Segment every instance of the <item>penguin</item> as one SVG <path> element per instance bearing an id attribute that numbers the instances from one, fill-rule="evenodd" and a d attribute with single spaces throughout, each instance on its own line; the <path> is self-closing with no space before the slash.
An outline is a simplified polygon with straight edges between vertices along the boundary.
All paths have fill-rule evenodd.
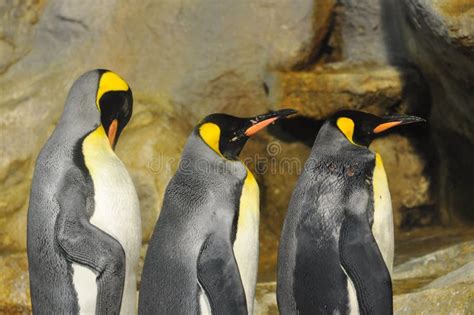
<path id="1" fill-rule="evenodd" d="M 258 261 L 259 195 L 259 188 L 254 176 L 238 158 L 248 138 L 275 121 L 294 113 L 294 110 L 282 110 L 248 118 L 241 118 L 223 114 L 213 114 L 206 117 L 194 128 L 185 145 L 177 171 L 167 186 L 161 211 L 148 247 L 143 269 L 139 299 L 139 314 L 243 314 L 252 313 L 257 275 Z"/>
<path id="2" fill-rule="evenodd" d="M 394 252 L 393 217 L 389 190 L 381 156 L 367 148 L 374 138 L 391 127 L 425 121 L 417 116 L 391 116 L 381 117 L 358 111 L 345 110 L 338 112 L 323 124 L 318 134 L 309 157 L 298 180 L 290 201 L 280 240 L 277 267 L 277 302 L 281 314 L 389 314 L 393 312 L 391 274 Z"/>
<path id="3" fill-rule="evenodd" d="M 132 181 L 124 165 L 114 152 L 118 139 L 131 117 L 133 102 L 132 93 L 127 83 L 116 73 L 106 70 L 93 70 L 84 74 L 75 81 L 68 94 L 62 115 L 55 129 L 37 157 L 30 194 L 27 227 L 27 243 L 32 309 L 34 314 L 131 314 L 136 312 L 137 293 L 136 274 L 141 244 L 141 225 L 138 198 Z"/>

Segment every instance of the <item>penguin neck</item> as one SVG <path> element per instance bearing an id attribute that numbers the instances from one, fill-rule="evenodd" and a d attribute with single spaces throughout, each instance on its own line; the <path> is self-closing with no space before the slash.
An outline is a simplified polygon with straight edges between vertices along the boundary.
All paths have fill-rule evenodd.
<path id="1" fill-rule="evenodd" d="M 76 145 L 77 141 L 89 136 L 92 133 L 96 132 L 100 128 L 102 128 L 100 124 L 100 115 L 87 115 L 83 113 L 82 114 L 76 110 L 66 110 L 66 108 L 58 123 L 53 133 L 52 138 L 53 136 L 64 144 L 69 143 L 72 145 Z"/>
<path id="2" fill-rule="evenodd" d="M 111 157 L 117 157 L 111 147 L 104 129 L 101 124 L 99 127 L 86 136 L 83 142 L 82 147 L 82 152 L 84 156 L 86 165 L 90 169 L 99 164 L 102 162 L 106 161 Z"/>
<path id="3" fill-rule="evenodd" d="M 197 135 L 193 132 L 188 139 L 183 152 L 180 164 L 180 167 L 191 167 L 200 171 L 211 171 L 213 172 L 218 171 L 222 173 L 222 175 L 233 175 L 239 178 L 244 178 L 247 172 L 245 165 L 239 160 L 229 160 L 217 153 L 212 149 Z"/>
<path id="4" fill-rule="evenodd" d="M 318 156 L 327 155 L 332 157 L 339 156 L 345 156 L 360 157 L 364 156 L 368 158 L 374 159 L 376 153 L 364 146 L 355 144 L 348 140 L 344 134 L 328 120 L 321 128 L 316 139 L 311 152 L 311 156 Z"/>
<path id="5" fill-rule="evenodd" d="M 322 152 L 330 154 L 337 154 L 338 151 L 343 150 L 350 150 L 356 147 L 366 149 L 365 147 L 359 146 L 350 142 L 342 132 L 335 126 L 329 121 L 328 121 L 323 124 L 317 136 L 315 142 L 318 145 L 313 145 L 313 151 Z"/>

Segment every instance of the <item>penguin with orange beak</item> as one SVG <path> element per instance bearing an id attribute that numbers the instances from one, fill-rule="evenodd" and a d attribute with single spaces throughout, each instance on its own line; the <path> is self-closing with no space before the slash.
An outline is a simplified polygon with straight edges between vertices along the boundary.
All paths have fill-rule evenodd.
<path id="1" fill-rule="evenodd" d="M 203 119 L 194 129 L 187 142 L 177 171 L 167 187 L 161 212 L 148 248 L 143 269 L 139 301 L 139 314 L 252 314 L 258 265 L 259 188 L 254 176 L 238 158 L 241 151 L 249 138 L 276 120 L 295 113 L 295 110 L 281 110 L 249 118 L 241 118 L 223 114 L 212 114 Z"/>
<path id="2" fill-rule="evenodd" d="M 132 93 L 127 83 L 116 73 L 106 70 L 93 70 L 82 75 L 72 86 L 67 97 L 63 113 L 54 131 L 42 149 L 36 163 L 30 195 L 27 230 L 27 246 L 32 309 L 34 314 L 133 314 L 136 310 L 136 275 L 141 243 L 141 225 L 138 198 L 130 175 L 114 151 L 117 141 L 132 115 Z"/>
<path id="3" fill-rule="evenodd" d="M 393 221 L 391 200 L 381 156 L 368 148 L 372 140 L 381 133 L 394 127 L 424 121 L 424 119 L 414 116 L 395 116 L 379 117 L 364 112 L 345 110 L 337 113 L 324 123 L 318 134 L 308 160 L 293 192 L 285 220 L 280 241 L 278 259 L 277 301 L 281 315 L 295 314 L 393 314 L 391 274 L 393 264 L 394 246 Z"/>

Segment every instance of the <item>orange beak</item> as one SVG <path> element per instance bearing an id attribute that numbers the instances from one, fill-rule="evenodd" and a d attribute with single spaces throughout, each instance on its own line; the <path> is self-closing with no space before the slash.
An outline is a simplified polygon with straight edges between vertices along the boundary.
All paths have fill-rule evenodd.
<path id="1" fill-rule="evenodd" d="M 396 126 L 401 124 L 401 121 L 395 121 L 393 122 L 389 122 L 378 125 L 375 129 L 374 127 L 373 131 L 375 133 L 380 133 L 389 129 Z"/>
<path id="2" fill-rule="evenodd" d="M 272 117 L 274 118 L 270 118 L 257 123 L 253 125 L 245 131 L 245 135 L 247 136 L 251 136 L 255 134 L 269 125 L 278 119 L 278 117 Z"/>
<path id="3" fill-rule="evenodd" d="M 384 122 L 378 125 L 373 129 L 373 133 L 377 134 L 383 132 L 396 126 L 403 125 L 420 122 L 425 122 L 425 119 L 416 116 L 398 115 L 396 116 L 387 116 L 383 117 Z"/>
<path id="4" fill-rule="evenodd" d="M 108 136 L 111 147 L 114 148 L 115 140 L 117 132 L 118 124 L 118 123 L 117 119 L 114 119 L 110 125 L 108 131 Z"/>
<path id="5" fill-rule="evenodd" d="M 285 109 L 265 114 L 254 117 L 256 118 L 251 119 L 252 125 L 244 131 L 245 136 L 249 137 L 257 133 L 272 123 L 279 119 L 296 113 L 296 111 L 292 109 Z"/>

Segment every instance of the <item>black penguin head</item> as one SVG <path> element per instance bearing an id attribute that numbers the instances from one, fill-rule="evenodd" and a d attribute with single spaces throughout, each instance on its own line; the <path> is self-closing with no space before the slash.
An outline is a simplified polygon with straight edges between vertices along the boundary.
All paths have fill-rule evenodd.
<path id="1" fill-rule="evenodd" d="M 108 70 L 100 70 L 96 70 L 100 73 L 96 97 L 96 104 L 99 111 L 101 124 L 104 129 L 112 148 L 114 148 L 122 131 L 129 121 L 132 115 L 133 99 L 132 92 L 127 83 L 117 74 Z"/>
<path id="2" fill-rule="evenodd" d="M 291 109 L 284 109 L 275 112 L 271 112 L 253 117 L 249 118 L 241 118 L 225 114 L 212 114 L 206 117 L 196 126 L 195 131 L 208 146 L 220 155 L 230 160 L 236 160 L 238 157 L 246 142 L 250 137 L 278 119 L 282 118 L 297 112 Z"/>
<path id="3" fill-rule="evenodd" d="M 424 119 L 416 116 L 398 115 L 379 117 L 368 113 L 351 110 L 344 110 L 336 113 L 330 120 L 333 125 L 341 131 L 341 132 L 351 143 L 368 147 L 374 138 L 381 133 L 396 126 L 409 124 L 419 122 L 424 122 Z"/>

